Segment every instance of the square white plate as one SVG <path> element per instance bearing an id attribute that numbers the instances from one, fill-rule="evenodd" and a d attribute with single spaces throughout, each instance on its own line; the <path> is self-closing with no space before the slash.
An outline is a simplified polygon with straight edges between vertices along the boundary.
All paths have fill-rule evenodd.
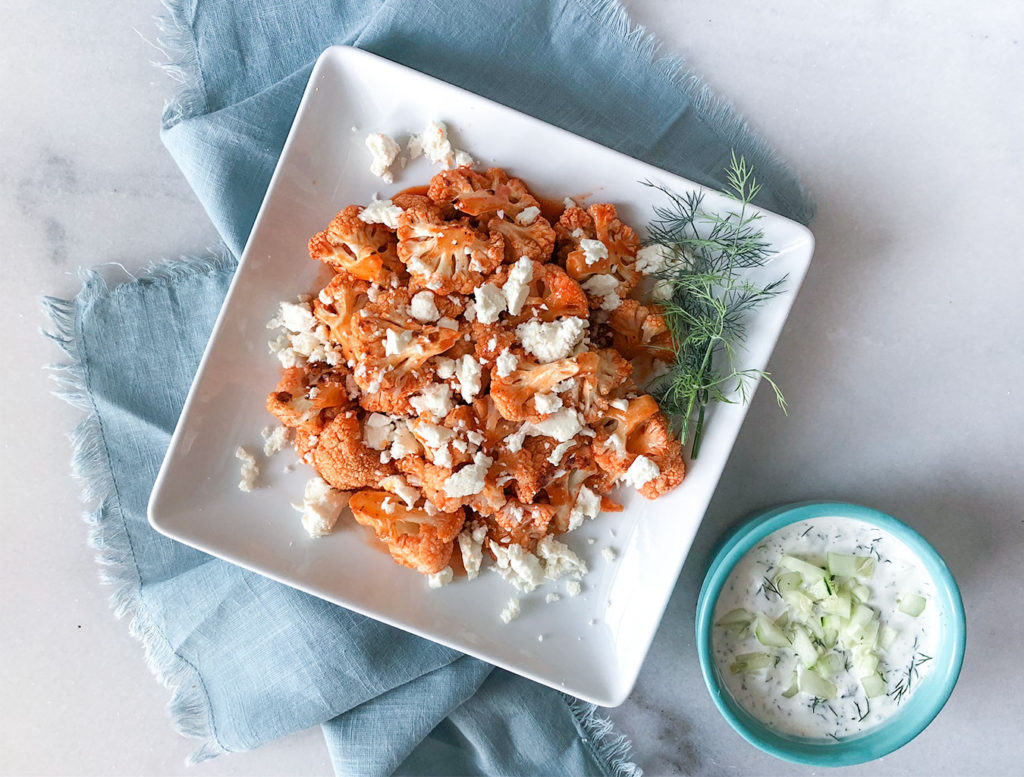
<path id="1" fill-rule="evenodd" d="M 365 134 L 380 130 L 402 141 L 433 118 L 446 121 L 458 147 L 468 150 L 481 164 L 505 167 L 543 197 L 590 194 L 589 202 L 613 201 L 625 221 L 641 231 L 662 195 L 638 182 L 650 179 L 684 193 L 697 185 L 493 102 L 361 50 L 333 46 L 319 58 L 176 429 L 149 503 L 150 523 L 170 537 L 310 593 L 603 706 L 619 705 L 631 690 L 699 524 L 718 481 L 747 409 L 740 405 L 716 407 L 708 419 L 701 453 L 681 487 L 653 503 L 621 488 L 625 513 L 603 514 L 567 537 L 567 542 L 591 566 L 581 596 L 569 599 L 562 584 L 550 583 L 523 598 L 520 618 L 504 626 L 498 614 L 515 589 L 489 571 L 471 583 L 459 579 L 441 590 L 429 590 L 422 576 L 393 564 L 388 554 L 370 543 L 363 529 L 343 517 L 334 535 L 316 541 L 307 536 L 291 503 L 299 500 L 311 470 L 301 465 L 287 475 L 283 465 L 297 460 L 291 451 L 281 453 L 262 464 L 261 488 L 249 494 L 238 491 L 239 467 L 233 453 L 237 445 L 260 448 L 259 430 L 274 421 L 264 408 L 265 397 L 279 379 L 279 365 L 267 351 L 268 322 L 279 302 L 313 290 L 320 270 L 307 256 L 307 238 L 322 229 L 341 208 L 427 182 L 438 170 L 421 157 L 398 174 L 392 186 L 370 174 Z M 771 276 L 789 274 L 785 292 L 757 311 L 741 361 L 746 367 L 764 368 L 810 261 L 814 240 L 806 227 L 766 212 L 762 224 L 776 255 L 770 265 Z M 706 203 L 711 210 L 726 204 L 722 196 L 709 192 Z M 610 563 L 600 553 L 610 545 L 619 557 Z M 544 604 L 546 592 L 561 592 L 561 601 Z"/>

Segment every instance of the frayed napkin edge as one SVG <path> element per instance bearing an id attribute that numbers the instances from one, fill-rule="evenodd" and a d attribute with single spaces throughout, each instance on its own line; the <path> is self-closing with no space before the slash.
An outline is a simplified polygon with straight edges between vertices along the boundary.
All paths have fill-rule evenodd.
<path id="1" fill-rule="evenodd" d="M 643 771 L 633 760 L 632 742 L 627 735 L 616 731 L 612 721 L 598 713 L 596 705 L 585 702 L 572 696 L 564 695 L 566 701 L 584 741 L 590 747 L 597 762 L 608 767 L 608 777 L 643 777 Z"/>
<path id="2" fill-rule="evenodd" d="M 128 617 L 130 634 L 142 643 L 148 667 L 160 682 L 173 692 L 167 707 L 174 728 L 183 736 L 203 740 L 203 744 L 186 759 L 190 766 L 229 751 L 217 739 L 212 709 L 201 677 L 196 668 L 175 653 L 162 632 L 154 624 L 143 607 L 138 570 L 121 511 L 99 416 L 88 391 L 89 378 L 79 326 L 81 311 L 130 285 L 166 284 L 195 273 L 232 272 L 236 260 L 226 251 L 209 257 L 191 257 L 160 263 L 137 275 L 127 273 L 131 280 L 111 288 L 96 270 L 79 270 L 83 288 L 72 300 L 48 296 L 42 299 L 43 309 L 54 329 L 42 333 L 59 346 L 69 361 L 48 366 L 55 384 L 52 394 L 87 413 L 69 434 L 72 448 L 71 474 L 80 483 L 83 502 L 96 507 L 87 508 L 83 518 L 89 527 L 88 545 L 94 550 L 102 584 L 115 586 L 109 602 L 116 618 Z"/>

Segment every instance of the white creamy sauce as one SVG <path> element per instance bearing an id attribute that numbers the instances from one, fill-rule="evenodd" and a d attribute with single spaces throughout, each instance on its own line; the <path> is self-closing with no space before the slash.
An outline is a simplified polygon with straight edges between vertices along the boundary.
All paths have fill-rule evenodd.
<path id="1" fill-rule="evenodd" d="M 713 625 L 713 655 L 725 684 L 734 699 L 752 715 L 780 732 L 809 738 L 848 737 L 878 725 L 905 704 L 932 667 L 939 627 L 934 584 L 909 548 L 892 535 L 865 522 L 843 518 L 824 518 L 790 525 L 766 537 L 740 560 L 729 576 L 716 603 L 715 621 L 738 607 L 776 619 L 788 608 L 767 584 L 781 572 L 778 563 L 784 553 L 823 567 L 827 551 L 875 557 L 875 575 L 862 581 L 872 592 L 866 604 L 878 613 L 882 627 L 888 626 L 898 632 L 887 649 L 876 648 L 887 694 L 868 699 L 855 673 L 849 669 L 849 660 L 831 679 L 837 689 L 837 698 L 823 701 L 800 691 L 790 698 L 782 696 L 792 683 L 798 660 L 792 650 L 764 647 L 750 629 L 741 635 Z M 738 655 L 759 652 L 771 653 L 774 665 L 756 672 L 732 673 L 729 668 Z M 900 598 L 915 593 L 927 601 L 924 611 L 916 618 L 898 610 Z M 835 652 L 846 655 L 838 645 Z"/>

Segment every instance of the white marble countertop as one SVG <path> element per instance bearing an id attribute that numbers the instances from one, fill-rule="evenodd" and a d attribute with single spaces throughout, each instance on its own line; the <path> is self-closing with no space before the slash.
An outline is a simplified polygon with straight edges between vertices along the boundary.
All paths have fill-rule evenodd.
<path id="1" fill-rule="evenodd" d="M 819 200 L 816 258 L 770 366 L 789 398 L 790 415 L 783 418 L 765 393 L 757 397 L 633 695 L 610 715 L 634 740 L 636 760 L 650 774 L 811 774 L 773 759 L 746 745 L 715 711 L 702 683 L 693 649 L 692 610 L 710 549 L 725 529 L 758 507 L 817 496 L 869 503 L 912 523 L 943 553 L 961 586 L 970 623 L 967 657 L 959 684 L 944 711 L 916 741 L 878 762 L 836 774 L 1018 774 L 1023 757 L 1024 677 L 1019 664 L 1024 626 L 1017 615 L 1024 592 L 1024 402 L 1024 315 L 1019 250 L 999 242 L 1020 224 L 1017 195 L 1024 187 L 1021 141 L 1024 136 L 1024 15 L 1013 2 L 938 0 L 932 3 L 696 3 L 679 0 L 629 0 L 631 13 L 739 107 L 796 168 Z M 93 3 L 6 3 L 0 34 L 0 203 L 0 234 L 5 253 L 0 284 L 0 336 L 7 367 L 0 395 L 5 412 L 0 445 L 0 481 L 5 497 L 0 568 L 0 774 L 180 775 L 193 744 L 172 732 L 164 708 L 169 694 L 151 678 L 138 645 L 111 615 L 86 540 L 77 489 L 68 476 L 68 432 L 80 414 L 52 397 L 41 364 L 58 360 L 58 352 L 40 338 L 39 295 L 71 296 L 77 289 L 76 267 L 114 261 L 134 269 L 158 258 L 198 252 L 215 242 L 215 233 L 157 137 L 159 112 L 173 85 L 149 63 L 162 57 L 151 44 L 157 1 Z M 228 755 L 187 770 L 192 775 L 331 774 L 318 728 L 247 753 Z"/>

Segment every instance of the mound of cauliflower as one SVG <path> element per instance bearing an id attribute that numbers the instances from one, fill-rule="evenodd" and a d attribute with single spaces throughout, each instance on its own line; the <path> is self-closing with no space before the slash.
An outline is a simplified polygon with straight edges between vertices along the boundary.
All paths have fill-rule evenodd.
<path id="1" fill-rule="evenodd" d="M 349 506 L 356 521 L 372 530 L 398 563 L 430 576 L 460 567 L 475 578 L 485 553 L 505 568 L 528 558 L 558 559 L 556 535 L 571 531 L 601 512 L 623 509 L 607 495 L 621 481 L 652 500 L 678 485 L 686 474 L 681 449 L 657 403 L 641 387 L 673 358 L 673 342 L 659 306 L 635 298 L 647 262 L 636 235 L 609 203 L 580 208 L 569 200 L 553 225 L 523 182 L 496 168 L 483 172 L 460 166 L 435 175 L 425 195 L 406 193 L 365 206 L 349 205 L 308 242 L 311 257 L 335 271 L 332 280 L 316 295 L 283 305 L 275 322 L 284 332 L 272 346 L 284 366 L 283 377 L 267 398 L 267 409 L 293 433 L 297 452 L 335 492 L 350 492 Z"/>

